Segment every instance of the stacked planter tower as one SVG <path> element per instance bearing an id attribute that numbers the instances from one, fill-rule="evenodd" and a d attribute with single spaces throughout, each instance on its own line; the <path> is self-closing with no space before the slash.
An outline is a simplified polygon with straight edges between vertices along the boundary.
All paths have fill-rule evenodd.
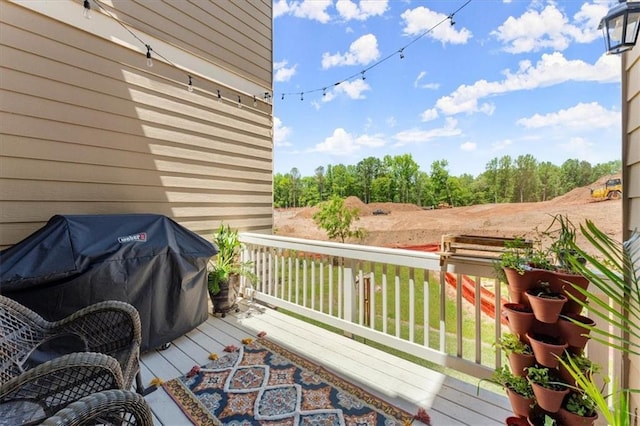
<path id="1" fill-rule="evenodd" d="M 574 301 L 570 295 L 584 301 L 584 296 L 571 285 L 572 283 L 586 290 L 589 283 L 583 276 L 554 271 L 538 269 L 528 269 L 523 272 L 508 268 L 504 268 L 511 302 L 503 304 L 503 311 L 506 315 L 511 333 L 517 335 L 521 342 L 531 346 L 534 355 L 509 354 L 509 369 L 513 375 L 528 377 L 533 389 L 534 398 L 526 399 L 507 388 L 507 392 L 515 415 L 520 418 L 522 424 L 538 424 L 534 419 L 535 415 L 552 417 L 560 425 L 587 425 L 592 424 L 598 416 L 573 418 L 574 414 L 566 410 L 564 406 L 575 383 L 570 375 L 557 360 L 566 353 L 574 355 L 582 355 L 588 340 L 588 329 L 578 324 L 595 325 L 593 321 L 582 315 L 582 305 Z M 548 373 L 556 389 L 549 389 L 539 385 L 533 380 L 531 370 L 548 368 Z M 570 386 L 557 385 L 564 382 Z"/>

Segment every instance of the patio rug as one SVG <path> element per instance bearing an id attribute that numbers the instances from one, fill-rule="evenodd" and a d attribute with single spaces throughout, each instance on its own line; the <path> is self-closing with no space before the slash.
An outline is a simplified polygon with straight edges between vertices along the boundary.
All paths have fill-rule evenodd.
<path id="1" fill-rule="evenodd" d="M 245 339 L 241 347 L 232 346 L 225 348 L 226 354 L 201 367 L 195 366 L 187 375 L 164 383 L 163 387 L 193 422 L 198 425 L 220 424 L 249 425 L 408 425 L 415 419 L 428 423 L 428 416 L 422 408 L 416 417 L 403 410 L 395 407 L 318 365 L 264 338 L 256 340 Z"/>

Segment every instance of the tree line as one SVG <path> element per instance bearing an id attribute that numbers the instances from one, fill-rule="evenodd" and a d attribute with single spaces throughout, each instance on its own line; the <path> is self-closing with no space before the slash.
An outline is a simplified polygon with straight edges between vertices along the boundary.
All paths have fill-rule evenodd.
<path id="1" fill-rule="evenodd" d="M 286 174 L 278 173 L 274 174 L 274 207 L 295 207 L 312 206 L 336 196 L 343 198 L 354 195 L 365 203 L 382 202 L 412 203 L 422 207 L 455 206 L 494 203 L 546 201 L 578 187 L 586 186 L 604 176 L 620 173 L 622 161 L 618 160 L 592 165 L 586 161 L 568 159 L 560 166 L 547 162 L 538 162 L 531 154 L 521 155 L 514 159 L 507 155 L 490 160 L 485 167 L 485 171 L 476 177 L 469 174 L 453 176 L 449 173 L 447 160 L 437 160 L 432 163 L 429 172 L 422 171 L 409 153 L 395 156 L 386 155 L 383 159 L 368 157 L 353 165 L 337 164 L 317 167 L 313 176 L 302 176 L 296 167 Z"/>

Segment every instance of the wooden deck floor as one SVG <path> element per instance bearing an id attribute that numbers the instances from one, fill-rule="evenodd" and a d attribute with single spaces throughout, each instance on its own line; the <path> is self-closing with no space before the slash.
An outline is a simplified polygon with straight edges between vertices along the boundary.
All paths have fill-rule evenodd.
<path id="1" fill-rule="evenodd" d="M 159 377 L 166 381 L 184 374 L 195 365 L 204 365 L 210 352 L 221 354 L 226 345 L 234 344 L 239 347 L 241 339 L 255 336 L 261 331 L 265 331 L 269 339 L 318 363 L 412 414 L 420 407 L 424 407 L 431 417 L 433 425 L 501 425 L 511 412 L 506 396 L 483 390 L 476 396 L 476 386 L 414 364 L 347 338 L 290 317 L 275 310 L 255 305 L 241 305 L 241 312 L 223 318 L 210 316 L 208 320 L 196 329 L 176 340 L 165 351 L 151 351 L 142 355 L 142 375 L 145 385 L 154 377 Z M 162 388 L 145 397 L 151 406 L 156 424 L 174 426 L 191 424 Z"/>

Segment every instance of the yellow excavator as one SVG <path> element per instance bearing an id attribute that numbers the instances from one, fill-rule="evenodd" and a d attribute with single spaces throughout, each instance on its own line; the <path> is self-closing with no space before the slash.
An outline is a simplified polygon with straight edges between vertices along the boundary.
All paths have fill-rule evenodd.
<path id="1" fill-rule="evenodd" d="M 620 199 L 622 196 L 622 180 L 619 178 L 614 178 L 606 181 L 605 185 L 595 189 L 591 189 L 591 197 L 597 200 L 605 200 Z"/>

